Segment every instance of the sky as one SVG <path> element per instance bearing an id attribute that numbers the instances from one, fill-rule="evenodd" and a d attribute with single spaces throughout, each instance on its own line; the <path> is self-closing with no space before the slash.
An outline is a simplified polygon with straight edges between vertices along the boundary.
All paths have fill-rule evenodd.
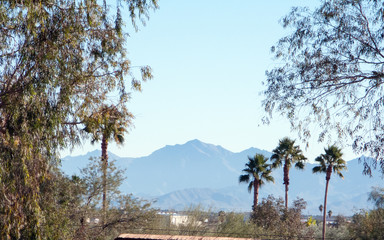
<path id="1" fill-rule="evenodd" d="M 278 144 L 279 139 L 287 136 L 297 140 L 305 150 L 295 132 L 291 132 L 288 120 L 276 115 L 270 125 L 264 125 L 261 120 L 265 113 L 261 104 L 265 87 L 262 83 L 266 79 L 265 71 L 277 65 L 270 52 L 271 47 L 288 32 L 279 24 L 279 20 L 294 6 L 306 6 L 313 7 L 319 1 L 295 0 L 245 0 L 241 1 L 231 0 L 197 0 L 193 1 L 159 0 L 159 9 L 150 13 L 150 17 L 145 26 L 139 25 L 139 31 L 135 32 L 127 25 L 130 36 L 127 41 L 127 47 L 132 66 L 140 66 L 149 65 L 153 70 L 154 79 L 143 84 L 143 91 L 132 93 L 132 98 L 128 106 L 131 112 L 135 115 L 134 126 L 126 136 L 124 145 L 120 147 L 111 142 L 109 150 L 120 157 L 136 157 L 147 156 L 154 151 L 167 145 L 182 144 L 193 139 L 198 139 L 204 142 L 219 145 L 233 152 L 238 152 L 252 147 L 272 151 Z M 318 143 L 313 138 L 310 142 L 309 148 L 304 151 L 310 161 L 322 153 L 326 143 Z M 84 154 L 95 149 L 100 149 L 100 145 L 85 143 L 80 147 L 76 148 L 71 152 L 63 151 L 62 156 Z M 345 147 L 344 158 L 348 160 L 358 157 L 352 153 L 350 147 Z"/>

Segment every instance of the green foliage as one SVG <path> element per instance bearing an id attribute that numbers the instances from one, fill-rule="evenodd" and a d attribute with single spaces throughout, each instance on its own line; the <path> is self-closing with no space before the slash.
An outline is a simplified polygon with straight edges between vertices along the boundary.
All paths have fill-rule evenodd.
<path id="1" fill-rule="evenodd" d="M 126 232 L 131 232 L 132 230 L 139 231 L 143 229 L 147 228 L 152 225 L 156 217 L 156 210 L 152 208 L 150 202 L 138 199 L 129 194 L 127 195 L 120 195 L 115 198 L 116 204 L 108 209 L 107 214 L 107 218 L 104 224 L 101 228 L 101 231 L 105 231 L 104 232 L 101 239 L 114 239 L 120 234 Z M 91 228 L 87 231 L 93 234 L 95 229 Z M 91 235 L 89 234 L 89 239 L 96 239 Z"/>
<path id="2" fill-rule="evenodd" d="M 313 173 L 326 173 L 326 184 L 324 201 L 323 214 L 323 239 L 325 238 L 326 232 L 326 218 L 328 188 L 329 182 L 331 178 L 331 173 L 336 173 L 339 177 L 343 178 L 341 171 L 347 169 L 345 160 L 342 159 L 342 155 L 341 149 L 333 145 L 325 149 L 325 154 L 322 154 L 314 160 L 320 164 L 312 169 Z M 330 217 L 332 216 L 332 212 L 333 211 L 329 210 L 328 215 Z"/>
<path id="3" fill-rule="evenodd" d="M 112 140 L 121 145 L 124 141 L 124 135 L 127 131 L 130 124 L 133 118 L 132 114 L 123 109 L 126 112 L 122 112 L 117 106 L 110 105 L 112 106 L 102 105 L 100 109 L 94 112 L 89 116 L 85 117 L 84 120 L 85 128 L 83 129 L 87 134 L 91 135 L 91 143 L 95 143 L 104 139 L 107 141 Z"/>
<path id="4" fill-rule="evenodd" d="M 285 206 L 288 210 L 288 200 L 289 178 L 289 170 L 294 163 L 297 169 L 303 169 L 305 162 L 307 159 L 302 153 L 302 151 L 299 146 L 295 146 L 295 141 L 286 137 L 280 140 L 279 139 L 279 144 L 273 151 L 273 155 L 271 156 L 272 166 L 274 168 L 281 167 L 279 166 L 284 165 L 283 168 L 284 176 L 283 180 L 284 180 L 283 184 L 285 185 Z"/>
<path id="5" fill-rule="evenodd" d="M 250 219 L 248 213 L 240 213 L 219 211 L 217 214 L 200 206 L 191 206 L 184 211 L 176 213 L 179 216 L 188 216 L 188 221 L 183 224 L 176 226 L 171 223 L 170 215 L 156 215 L 155 221 L 151 223 L 150 227 L 139 230 L 131 229 L 131 232 L 140 233 L 182 235 L 225 237 L 253 238 L 260 239 L 321 239 L 322 235 L 322 224 L 316 224 L 316 220 L 310 216 L 307 222 L 302 222 L 301 214 L 306 206 L 306 202 L 302 199 L 296 199 L 293 204 L 288 210 L 285 208 L 283 199 L 270 196 L 264 199 L 256 208 Z M 355 239 L 354 236 L 350 230 L 357 231 L 355 226 L 348 223 L 345 217 L 341 216 L 336 216 L 336 221 L 334 225 L 329 225 L 326 237 L 328 239 Z M 375 238 L 355 238 L 357 239 L 382 239 L 372 234 Z M 358 221 L 356 223 L 360 224 L 364 221 L 355 217 Z M 374 227 L 379 227 L 379 222 Z M 207 223 L 204 219 L 208 219 Z"/>
<path id="6" fill-rule="evenodd" d="M 379 239 L 383 238 L 384 234 L 384 216 L 383 199 L 382 201 L 383 195 L 383 189 L 378 187 L 374 187 L 369 194 L 368 200 L 373 202 L 376 208 L 372 210 L 360 210 L 360 212 L 354 214 L 352 218 L 351 224 L 349 225 L 349 229 L 351 236 L 355 239 Z"/>
<path id="7" fill-rule="evenodd" d="M 362 210 L 358 213 L 354 214 L 352 218 L 352 221 L 349 226 L 349 230 L 352 238 L 360 240 L 367 239 L 382 239 L 384 235 L 384 210 L 380 208 L 374 210 L 368 211 Z"/>
<path id="8" fill-rule="evenodd" d="M 338 240 L 345 239 L 345 240 L 349 239 L 353 239 L 355 238 L 351 238 L 347 225 L 343 225 L 338 228 L 334 227 L 332 227 L 328 228 L 326 236 L 326 239 L 333 239 Z M 306 239 L 322 239 L 322 224 L 318 224 L 320 225 L 312 225 L 304 229 L 302 236 L 305 236 Z"/>
<path id="9" fill-rule="evenodd" d="M 279 63 L 276 67 L 266 72 L 267 76 L 264 105 L 268 116 L 264 119 L 267 123 L 275 112 L 282 114 L 289 119 L 293 129 L 298 131 L 300 138 L 307 140 L 318 132 L 318 141 L 330 140 L 337 136 L 341 143 L 345 143 L 345 139 L 350 137 L 353 141 L 353 149 L 358 153 L 367 152 L 382 163 L 384 151 L 383 132 L 384 121 L 382 121 L 384 88 L 382 86 L 384 78 L 383 66 L 384 52 L 384 44 L 382 30 L 384 26 L 383 16 L 384 6 L 382 0 L 347 0 L 320 1 L 319 7 L 313 8 L 305 8 L 295 7 L 281 22 L 284 28 L 290 29 L 290 33 L 280 39 L 276 45 L 272 47 L 272 52 Z M 369 164 L 366 173 L 370 173 Z"/>
<path id="10" fill-rule="evenodd" d="M 122 195 L 119 189 L 124 178 L 124 170 L 116 167 L 112 160 L 107 168 L 107 173 L 106 177 L 107 189 L 106 199 L 108 203 L 108 207 L 104 221 L 100 221 L 104 215 L 104 210 L 100 208 L 104 191 L 103 186 L 104 179 L 103 162 L 98 158 L 93 158 L 87 167 L 81 170 L 81 178 L 84 184 L 85 189 L 80 196 L 82 200 L 79 207 L 78 218 L 74 221 L 78 223 L 76 234 L 76 238 L 81 239 L 113 239 L 121 233 L 133 229 L 139 229 L 151 224 L 156 214 L 156 210 L 150 208 L 150 202 L 145 201 L 135 198 L 131 195 Z M 99 219 L 99 222 L 91 222 L 95 219 Z"/>
<path id="11" fill-rule="evenodd" d="M 274 168 L 279 167 L 283 165 L 286 165 L 289 170 L 294 163 L 296 168 L 301 169 L 305 168 L 304 167 L 304 163 L 307 159 L 302 153 L 302 151 L 298 145 L 295 146 L 295 140 L 290 139 L 286 137 L 280 140 L 279 141 L 279 145 L 273 150 L 273 154 L 271 157 L 272 162 L 273 160 L 273 165 L 272 165 Z"/>
<path id="12" fill-rule="evenodd" d="M 277 230 L 280 226 L 278 225 L 282 222 L 280 217 L 284 211 L 283 212 L 284 206 L 284 201 L 280 198 L 277 199 L 271 195 L 267 197 L 269 198 L 264 198 L 260 204 L 256 207 L 255 211 L 252 216 L 252 220 L 256 225 L 273 232 Z"/>
<path id="13" fill-rule="evenodd" d="M 377 209 L 378 208 L 384 208 L 384 188 L 377 187 L 373 187 L 371 193 L 370 191 L 368 200 L 374 203 Z"/>
<path id="14" fill-rule="evenodd" d="M 124 140 L 124 135 L 127 131 L 127 127 L 131 124 L 131 119 L 134 117 L 124 108 L 120 109 L 117 107 L 112 105 L 110 106 L 103 105 L 101 108 L 84 119 L 85 128 L 83 130 L 92 137 L 91 144 L 101 140 L 101 151 L 102 149 L 101 159 L 103 162 L 103 198 L 102 207 L 104 212 L 102 221 L 105 222 L 106 220 L 106 210 L 108 205 L 106 199 L 107 184 L 106 183 L 106 169 L 108 166 L 108 145 L 110 140 L 114 140 L 118 144 L 123 144 Z"/>
<path id="15" fill-rule="evenodd" d="M 113 161 L 110 162 L 107 171 L 107 184 L 108 188 L 107 197 L 110 206 L 107 210 L 107 218 L 105 223 L 94 221 L 101 218 L 103 212 L 100 208 L 103 190 L 102 186 L 103 178 L 102 163 L 99 158 L 95 158 L 90 161 L 87 167 L 81 170 L 81 175 L 69 177 L 62 175 L 59 171 L 52 169 L 39 186 L 40 192 L 39 205 L 41 206 L 40 211 L 44 217 L 41 221 L 41 230 L 40 234 L 43 239 L 77 239 L 81 240 L 92 239 L 114 239 L 118 234 L 136 229 L 144 228 L 150 226 L 156 217 L 156 210 L 151 208 L 150 202 L 145 201 L 135 198 L 131 195 L 122 195 L 119 190 L 124 177 L 124 170 L 116 168 Z M 27 227 L 21 230 L 18 239 L 29 239 L 33 237 Z"/>
<path id="16" fill-rule="evenodd" d="M 54 172 L 49 174 L 45 181 L 40 186 L 41 193 L 40 204 L 42 213 L 45 217 L 42 223 L 42 235 L 46 239 L 73 239 L 76 234 L 78 226 L 80 223 L 79 219 L 81 218 L 82 209 L 81 205 L 83 200 L 82 196 L 86 190 L 85 181 L 77 176 L 72 176 L 71 178 L 64 176 L 59 172 Z M 24 238 L 25 236 L 23 231 L 21 238 Z"/>
<path id="17" fill-rule="evenodd" d="M 270 164 L 265 163 L 269 160 L 266 157 L 261 154 L 256 154 L 253 158 L 249 157 L 248 158 L 249 162 L 245 164 L 246 168 L 241 171 L 247 173 L 239 177 L 239 182 L 246 182 L 246 183 L 250 182 L 248 189 L 249 193 L 252 190 L 254 181 L 257 181 L 259 186 L 263 185 L 265 183 L 264 181 L 274 182 L 274 178 L 270 175 L 271 171 Z"/>
<path id="18" fill-rule="evenodd" d="M 253 236 L 255 232 L 255 227 L 252 223 L 251 221 L 247 220 L 244 214 L 232 212 L 228 212 L 230 213 L 224 213 L 223 219 L 220 220 L 218 225 L 217 228 L 218 235 L 225 237 L 238 237 L 242 238 L 246 237 Z"/>
<path id="19" fill-rule="evenodd" d="M 326 154 L 322 154 L 314 160 L 320 165 L 314 167 L 313 169 L 313 173 L 325 173 L 330 176 L 331 172 L 336 173 L 339 177 L 343 178 L 341 171 L 347 169 L 346 162 L 346 161 L 342 159 L 342 155 L 341 149 L 333 145 L 334 146 L 329 146 L 328 148 L 324 149 L 325 153 Z"/>
<path id="20" fill-rule="evenodd" d="M 81 178 L 84 183 L 86 187 L 83 198 L 87 200 L 85 205 L 95 207 L 100 203 L 102 197 L 103 189 L 103 179 L 104 175 L 103 170 L 104 165 L 100 158 L 90 158 L 90 162 L 85 168 L 81 169 Z M 119 188 L 123 181 L 126 177 L 124 175 L 125 171 L 124 169 L 120 169 L 115 166 L 115 161 L 110 161 L 107 167 L 106 178 L 108 192 L 108 196 L 107 201 L 110 202 L 121 194 Z"/>
<path id="21" fill-rule="evenodd" d="M 82 121 L 105 103 L 113 103 L 123 111 L 129 98 L 126 86 L 127 77 L 131 77 L 131 86 L 139 91 L 142 83 L 132 75 L 125 47 L 126 35 L 122 30 L 123 20 L 120 13 L 120 6 L 126 5 L 135 28 L 137 19 L 143 21 L 148 17 L 149 8 L 157 8 L 157 1 L 127 0 L 119 2 L 116 15 L 110 12 L 108 7 L 95 0 L 57 0 L 36 1 L 32 0 L 14 1 L 5 0 L 0 3 L 0 160 L 0 222 L 2 239 L 18 239 L 22 235 L 28 239 L 38 239 L 42 237 L 42 225 L 47 217 L 40 200 L 40 185 L 44 183 L 49 176 L 49 169 L 58 162 L 58 151 L 63 148 L 71 147 L 80 142 L 81 136 Z M 150 67 L 142 67 L 142 81 L 152 78 Z"/>
<path id="22" fill-rule="evenodd" d="M 270 235 L 284 236 L 288 239 L 295 239 L 300 237 L 302 233 L 306 226 L 306 224 L 301 222 L 301 213 L 306 207 L 306 202 L 302 199 L 297 199 L 293 202 L 293 206 L 287 209 L 285 208 L 284 201 L 280 198 L 276 199 L 276 198 L 272 196 L 268 196 L 268 198 L 262 200 L 262 203 L 258 205 L 252 217 L 252 221 L 259 227 L 265 230 Z"/>
<path id="23" fill-rule="evenodd" d="M 351 239 L 349 231 L 346 225 L 344 225 L 337 228 L 333 227 L 328 228 L 327 234 L 326 235 L 326 239 Z M 320 238 L 321 235 L 319 234 L 314 237 Z M 321 231 L 317 232 L 320 233 L 320 232 Z"/>
<path id="24" fill-rule="evenodd" d="M 260 154 L 256 154 L 253 158 L 248 157 L 249 162 L 245 164 L 246 168 L 241 171 L 247 174 L 240 175 L 239 180 L 240 183 L 244 182 L 249 183 L 248 188 L 249 193 L 254 189 L 254 203 L 252 209 L 254 209 L 258 202 L 258 197 L 259 189 L 265 182 L 274 182 L 274 178 L 271 175 L 272 170 L 270 164 L 267 164 L 268 159 L 264 155 Z"/>

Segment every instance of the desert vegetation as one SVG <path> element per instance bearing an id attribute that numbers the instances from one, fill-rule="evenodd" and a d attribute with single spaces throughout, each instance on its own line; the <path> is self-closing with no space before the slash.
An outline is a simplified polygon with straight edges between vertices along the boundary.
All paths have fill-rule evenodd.
<path id="1" fill-rule="evenodd" d="M 170 212 L 169 215 L 158 215 L 155 224 L 139 230 L 133 229 L 129 232 L 139 233 L 180 235 L 203 236 L 214 236 L 265 239 L 322 239 L 322 216 L 303 216 L 302 212 L 305 208 L 306 202 L 299 198 L 293 201 L 293 204 L 286 210 L 284 198 L 277 198 L 273 196 L 269 196 L 260 202 L 252 213 L 246 213 L 215 211 L 211 209 L 205 209 L 200 206 L 189 207 L 185 211 L 177 212 Z M 377 208 L 373 210 L 362 210 L 349 217 L 339 215 L 334 217 L 332 221 L 327 223 L 326 239 L 380 239 L 383 235 L 383 221 L 384 217 L 382 208 Z M 175 225 L 171 223 L 171 215 L 187 216 L 189 220 L 185 224 Z"/>
<path id="2" fill-rule="evenodd" d="M 336 216 L 332 222 L 326 222 L 333 212 L 327 209 L 327 195 L 332 173 L 342 177 L 342 171 L 347 168 L 340 147 L 345 139 L 350 139 L 355 153 L 369 153 L 373 160 L 364 162 L 364 173 L 370 175 L 372 168 L 379 167 L 384 175 L 383 107 L 384 59 L 384 3 L 378 0 L 322 0 L 317 8 L 295 8 L 281 20 L 283 27 L 293 30 L 270 49 L 279 63 L 266 72 L 263 106 L 267 115 L 263 119 L 267 125 L 275 113 L 286 117 L 302 142 L 307 143 L 315 131 L 321 145 L 326 140 L 333 143 L 316 160 L 320 166 L 313 168 L 313 173 L 325 173 L 326 185 L 324 203 L 320 208 L 322 219 L 301 215 L 306 206 L 305 199 L 297 198 L 289 205 L 288 196 L 290 184 L 290 171 L 291 167 L 303 168 L 307 159 L 295 141 L 289 138 L 281 138 L 270 159 L 262 155 L 249 157 L 239 181 L 249 183 L 248 188 L 255 195 L 251 213 L 222 212 L 194 206 L 178 214 L 171 211 L 161 215 L 148 201 L 120 193 L 119 188 L 125 175 L 123 169 L 118 169 L 108 157 L 108 144 L 112 141 L 123 144 L 124 136 L 132 126 L 133 115 L 127 107 L 132 91 L 141 91 L 142 82 L 153 78 L 150 66 L 132 66 L 128 57 L 126 24 L 121 11 L 125 7 L 126 18 L 132 23 L 133 31 L 138 30 L 138 23 L 146 23 L 151 11 L 158 8 L 158 0 L 120 0 L 112 8 L 103 0 L 1 0 L 0 8 L 0 239 L 113 239 L 121 232 L 243 237 L 277 239 L 384 239 L 384 192 L 382 188 L 372 189 L 368 199 L 374 203 L 375 209 L 360 209 L 351 217 Z M 100 158 L 90 159 L 89 164 L 79 175 L 67 176 L 60 170 L 60 150 L 73 148 L 88 140 L 101 143 L 102 154 Z M 258 193 L 265 181 L 274 181 L 270 174 L 278 167 L 283 167 L 285 199 L 270 196 L 259 201 Z"/>

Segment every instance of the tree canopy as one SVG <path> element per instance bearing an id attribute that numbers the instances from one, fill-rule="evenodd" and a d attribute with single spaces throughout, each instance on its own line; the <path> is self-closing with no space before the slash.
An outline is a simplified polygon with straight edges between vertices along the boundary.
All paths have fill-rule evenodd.
<path id="1" fill-rule="evenodd" d="M 282 138 L 284 139 L 279 140 L 279 144 L 273 151 L 271 158 L 273 168 L 277 168 L 283 165 L 283 172 L 284 176 L 283 179 L 283 183 L 285 186 L 285 206 L 288 210 L 288 188 L 290 180 L 289 177 L 289 172 L 292 165 L 295 164 L 296 169 L 304 169 L 305 163 L 307 159 L 303 154 L 302 151 L 298 145 L 294 145 L 296 141 L 286 137 Z"/>
<path id="2" fill-rule="evenodd" d="M 141 90 L 141 81 L 152 77 L 150 68 L 145 66 L 141 69 L 142 77 L 138 79 L 133 76 L 125 46 L 127 34 L 123 29 L 124 21 L 120 8 L 124 5 L 129 12 L 129 18 L 136 28 L 136 21 L 145 21 L 151 8 L 157 8 L 157 0 L 125 0 L 117 1 L 116 12 L 111 12 L 105 1 L 89 0 L 0 0 L 0 214 L 0 231 L 3 239 L 10 238 L 19 238 L 22 230 L 25 238 L 34 239 L 41 235 L 40 227 L 44 220 L 38 201 L 40 184 L 46 180 L 46 174 L 58 160 L 58 150 L 78 144 L 81 138 L 80 132 L 83 120 L 106 103 L 112 103 L 119 108 L 121 112 L 125 112 L 130 90 L 129 85 L 135 89 Z"/>
<path id="3" fill-rule="evenodd" d="M 254 158 L 248 156 L 248 162 L 244 165 L 247 167 L 242 170 L 245 174 L 239 176 L 239 183 L 246 182 L 244 183 L 249 183 L 248 188 L 249 193 L 254 189 L 254 197 L 253 210 L 256 208 L 258 201 L 259 188 L 267 182 L 274 182 L 274 178 L 271 174 L 272 172 L 271 165 L 267 163 L 268 159 L 264 155 L 260 154 L 255 154 Z"/>
<path id="4" fill-rule="evenodd" d="M 301 139 L 308 140 L 315 131 L 319 141 L 330 140 L 335 137 L 345 142 L 346 138 L 351 138 L 353 148 L 356 153 L 367 153 L 379 161 L 384 172 L 384 124 L 383 120 L 384 87 L 384 43 L 383 39 L 384 19 L 384 5 L 382 0 L 322 0 L 316 9 L 294 7 L 281 21 L 284 28 L 293 29 L 288 35 L 280 39 L 276 45 L 272 47 L 272 52 L 278 62 L 277 66 L 266 72 L 267 77 L 265 94 L 264 107 L 269 114 L 265 119 L 266 123 L 270 121 L 273 112 L 277 112 L 285 116 L 290 120 L 293 129 L 297 130 Z M 370 165 L 366 165 L 366 172 L 370 173 Z"/>
<path id="5" fill-rule="evenodd" d="M 373 187 L 370 193 L 369 192 L 369 196 L 368 200 L 372 202 L 373 202 L 377 209 L 378 208 L 382 208 L 383 210 L 384 204 L 384 188 L 377 187 Z"/>

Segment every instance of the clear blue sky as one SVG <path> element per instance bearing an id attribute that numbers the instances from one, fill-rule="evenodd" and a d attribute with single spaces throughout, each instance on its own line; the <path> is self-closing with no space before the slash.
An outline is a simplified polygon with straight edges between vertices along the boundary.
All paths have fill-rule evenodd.
<path id="1" fill-rule="evenodd" d="M 138 32 L 131 32 L 127 47 L 133 66 L 149 65 L 153 68 L 154 79 L 144 84 L 142 93 L 133 93 L 129 108 L 136 117 L 134 121 L 135 126 L 126 137 L 125 146 L 117 147 L 112 143 L 109 150 L 120 156 L 133 157 L 145 156 L 166 145 L 182 144 L 192 139 L 196 139 L 221 146 L 235 152 L 254 147 L 270 151 L 277 146 L 278 140 L 286 136 L 297 138 L 296 133 L 291 133 L 288 121 L 283 118 L 275 118 L 270 126 L 262 125 L 261 118 L 264 114 L 261 102 L 263 98 L 261 94 L 264 88 L 265 71 L 278 64 L 272 58 L 270 47 L 283 36 L 285 31 L 278 22 L 294 6 L 305 6 L 318 1 L 296 0 L 246 0 L 242 1 L 230 0 L 197 0 L 193 1 L 159 0 L 160 8 L 151 14 L 146 26 L 141 26 Z M 313 139 L 307 152 L 308 159 L 312 160 L 322 152 L 326 144 L 319 144 Z M 93 146 L 87 144 L 75 149 L 72 155 L 78 155 L 101 147 L 97 144 Z M 355 157 L 348 147 L 345 151 L 345 159 L 349 160 Z M 66 150 L 63 155 L 70 154 Z"/>

